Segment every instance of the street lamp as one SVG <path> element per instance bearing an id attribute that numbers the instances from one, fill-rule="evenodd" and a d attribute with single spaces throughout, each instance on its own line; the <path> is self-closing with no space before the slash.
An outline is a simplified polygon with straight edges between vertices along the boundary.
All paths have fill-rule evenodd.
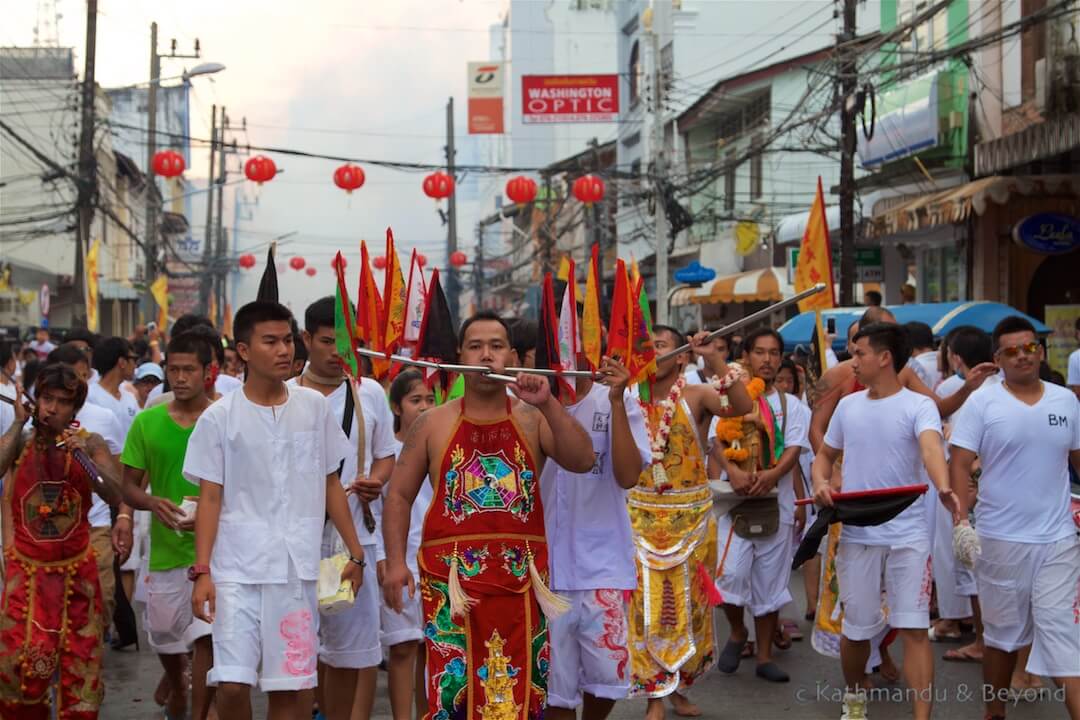
<path id="1" fill-rule="evenodd" d="M 227 68 L 223 63 L 210 62 L 200 64 L 189 70 L 184 72 L 180 77 L 184 82 L 188 82 L 190 78 L 203 75 L 209 75 L 219 73 Z M 162 78 L 157 81 L 160 83 Z"/>

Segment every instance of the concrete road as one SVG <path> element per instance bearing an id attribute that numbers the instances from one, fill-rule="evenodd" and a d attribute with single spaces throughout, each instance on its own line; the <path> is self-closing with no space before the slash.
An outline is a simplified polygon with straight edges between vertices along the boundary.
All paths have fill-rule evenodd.
<path id="1" fill-rule="evenodd" d="M 841 709 L 836 699 L 843 682 L 838 661 L 818 655 L 811 647 L 808 639 L 793 644 L 790 650 L 776 652 L 776 661 L 793 676 L 790 684 L 772 684 L 755 677 L 753 661 L 745 661 L 735 675 L 727 676 L 713 670 L 690 691 L 691 698 L 701 706 L 705 718 L 747 720 L 839 718 Z M 105 670 L 106 698 L 101 715 L 104 720 L 156 720 L 164 716 L 151 697 L 161 673 L 157 659 L 143 647 L 143 651 L 107 652 Z M 943 662 L 940 655 L 957 644 L 935 644 L 935 717 L 979 720 L 983 715 L 980 666 Z M 1009 709 L 1009 717 L 1018 720 L 1038 720 L 1067 717 L 1063 703 L 1048 694 L 1035 702 L 1021 702 Z M 868 715 L 875 720 L 910 717 L 910 704 L 900 697 L 872 703 Z M 616 707 L 611 720 L 641 720 L 645 709 L 645 701 L 624 701 Z M 375 719 L 390 719 L 390 709 L 386 694 L 386 674 L 380 673 L 378 694 L 375 705 Z M 802 617 L 801 586 L 792 583 L 792 592 L 799 600 L 799 611 L 790 605 L 782 615 L 788 617 Z M 265 717 L 265 696 L 255 691 L 255 717 Z M 902 697 L 903 685 L 892 686 L 892 694 Z M 894 655 L 899 663 L 903 658 L 897 642 Z M 726 638 L 727 624 L 720 619 L 721 635 Z M 808 623 L 800 623 L 806 633 Z"/>

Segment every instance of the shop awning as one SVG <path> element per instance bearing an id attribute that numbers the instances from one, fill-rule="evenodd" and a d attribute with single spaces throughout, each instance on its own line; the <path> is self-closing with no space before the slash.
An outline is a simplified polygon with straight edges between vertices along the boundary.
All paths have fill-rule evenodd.
<path id="1" fill-rule="evenodd" d="M 771 267 L 734 274 L 719 278 L 711 283 L 700 288 L 684 288 L 677 291 L 672 298 L 671 305 L 744 303 L 753 302 L 777 302 L 794 294 L 793 288 L 787 281 L 787 268 Z"/>
<path id="2" fill-rule="evenodd" d="M 991 202 L 1003 206 L 1013 195 L 1067 195 L 1080 197 L 1080 177 L 1064 174 L 1037 176 L 993 176 L 977 180 L 943 191 L 920 196 L 893 208 L 873 218 L 868 230 L 868 236 L 878 238 L 899 233 L 916 231 L 939 226 L 963 222 L 973 213 L 982 216 Z"/>

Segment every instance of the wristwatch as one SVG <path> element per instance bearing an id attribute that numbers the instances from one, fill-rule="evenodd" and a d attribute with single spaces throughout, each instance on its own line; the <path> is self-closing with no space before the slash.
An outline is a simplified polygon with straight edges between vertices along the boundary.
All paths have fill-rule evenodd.
<path id="1" fill-rule="evenodd" d="M 191 581 L 195 581 L 199 576 L 210 574 L 210 567 L 206 565 L 195 564 L 188 569 L 187 577 Z"/>
<path id="2" fill-rule="evenodd" d="M 366 563 L 364 559 L 351 556 L 349 558 L 350 562 L 358 566 L 362 569 L 366 567 Z"/>

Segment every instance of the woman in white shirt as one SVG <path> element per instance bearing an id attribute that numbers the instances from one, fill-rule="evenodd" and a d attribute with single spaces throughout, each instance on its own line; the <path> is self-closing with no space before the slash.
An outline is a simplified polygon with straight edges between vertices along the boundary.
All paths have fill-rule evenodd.
<path id="1" fill-rule="evenodd" d="M 410 599 L 405 592 L 402 614 L 398 614 L 383 604 L 381 610 L 382 639 L 384 647 L 388 647 L 389 694 L 394 720 L 411 720 L 413 696 L 417 706 L 417 717 L 423 716 L 428 709 L 424 684 L 426 662 L 424 656 L 421 598 L 419 591 Z M 394 416 L 394 428 L 398 455 L 412 425 L 422 413 L 435 406 L 435 398 L 432 390 L 427 387 L 420 371 L 408 370 L 397 375 L 390 389 L 390 406 Z M 417 557 L 425 515 L 433 499 L 433 490 L 428 480 L 421 487 L 412 507 L 406 559 L 419 587 Z M 378 571 L 381 578 L 384 562 L 380 557 Z M 383 487 L 384 495 L 389 485 Z"/>

